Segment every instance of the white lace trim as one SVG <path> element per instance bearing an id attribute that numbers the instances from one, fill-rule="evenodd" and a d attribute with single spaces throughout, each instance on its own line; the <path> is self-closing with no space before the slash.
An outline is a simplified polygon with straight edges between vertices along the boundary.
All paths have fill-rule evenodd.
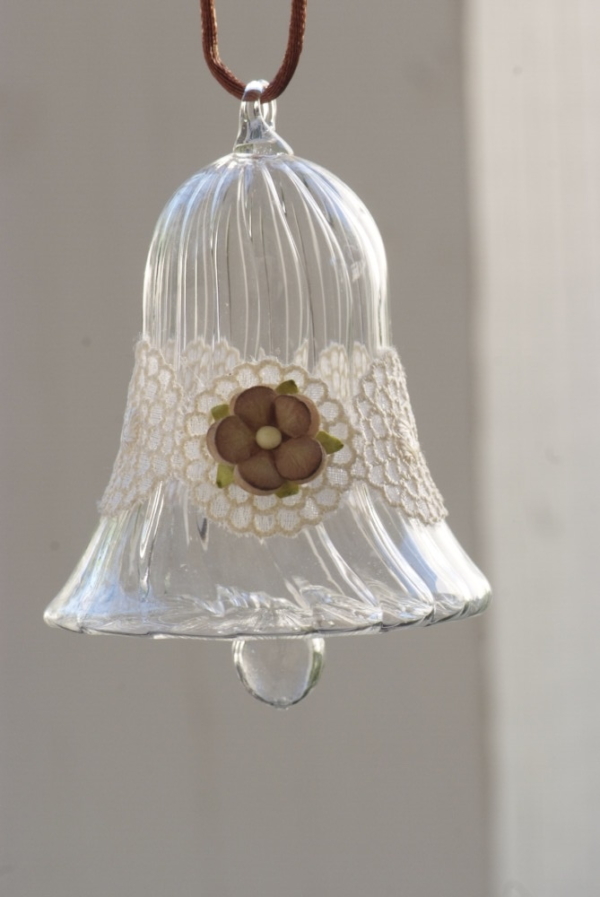
<path id="1" fill-rule="evenodd" d="M 416 518 L 427 524 L 438 522 L 447 515 L 442 497 L 434 483 L 419 444 L 417 429 L 409 398 L 405 373 L 398 354 L 394 348 L 381 350 L 361 379 L 354 407 L 357 413 L 357 428 L 360 434 L 359 459 L 353 471 L 354 476 L 359 479 L 364 478 L 372 486 L 382 491 L 390 505 L 400 508 L 408 518 Z"/>
<path id="2" fill-rule="evenodd" d="M 383 492 L 388 503 L 428 525 L 446 516 L 443 501 L 432 480 L 419 444 L 402 365 L 395 349 L 384 349 L 372 360 L 364 346 L 356 343 L 350 359 L 343 346 L 334 343 L 322 352 L 311 375 L 301 363 L 286 365 L 266 356 L 255 362 L 242 362 L 238 351 L 223 340 L 212 347 L 199 340 L 187 346 L 176 369 L 173 344 L 163 353 L 142 339 L 136 347 L 136 359 L 129 391 L 120 448 L 109 484 L 100 504 L 100 513 L 110 517 L 147 499 L 160 482 L 176 479 L 188 485 L 190 496 L 208 518 L 236 533 L 263 537 L 275 534 L 293 535 L 305 526 L 317 523 L 336 508 L 353 482 L 362 481 Z M 220 490 L 215 483 L 216 464 L 206 448 L 206 434 L 212 422 L 211 407 L 229 401 L 235 391 L 259 384 L 274 386 L 288 378 L 296 381 L 300 392 L 313 400 L 321 414 L 323 429 L 344 442 L 344 449 L 329 456 L 325 470 L 313 481 L 302 485 L 298 494 L 284 498 L 252 495 L 234 484 Z M 296 361 L 305 360 L 300 349 Z"/>

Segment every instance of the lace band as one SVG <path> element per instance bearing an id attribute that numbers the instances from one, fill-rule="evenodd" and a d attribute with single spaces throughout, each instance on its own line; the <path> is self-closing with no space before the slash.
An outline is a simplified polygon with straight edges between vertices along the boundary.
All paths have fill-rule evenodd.
<path id="1" fill-rule="evenodd" d="M 441 521 L 447 513 L 421 451 L 402 366 L 396 349 L 386 347 L 373 358 L 357 343 L 350 357 L 341 345 L 330 345 L 319 357 L 312 373 L 307 370 L 301 349 L 294 364 L 286 365 L 268 356 L 253 362 L 242 361 L 237 350 L 223 341 L 213 348 L 199 341 L 189 345 L 175 367 L 172 350 L 164 353 L 142 340 L 137 344 L 119 452 L 99 512 L 111 517 L 148 499 L 159 483 L 177 479 L 188 487 L 188 495 L 207 518 L 238 534 L 252 534 L 262 538 L 276 534 L 291 535 L 333 513 L 354 483 L 365 483 L 382 493 L 389 504 L 427 525 Z"/>

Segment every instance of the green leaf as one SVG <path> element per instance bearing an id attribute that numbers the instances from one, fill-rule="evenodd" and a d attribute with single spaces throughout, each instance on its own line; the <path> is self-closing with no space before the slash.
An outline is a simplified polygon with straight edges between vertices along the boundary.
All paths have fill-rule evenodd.
<path id="1" fill-rule="evenodd" d="M 217 469 L 216 483 L 219 488 L 224 488 L 228 486 L 233 482 L 234 476 L 234 467 L 228 464 L 220 463 Z"/>
<path id="2" fill-rule="evenodd" d="M 225 403 L 213 407 L 211 410 L 211 415 L 215 421 L 222 419 L 229 415 L 229 404 Z"/>
<path id="3" fill-rule="evenodd" d="M 301 488 L 298 484 L 287 481 L 276 491 L 275 495 L 280 498 L 288 497 L 297 494 Z"/>
<path id="4" fill-rule="evenodd" d="M 297 394 L 299 391 L 298 387 L 296 383 L 292 378 L 283 382 L 276 388 L 276 392 L 281 395 L 290 395 Z"/>
<path id="5" fill-rule="evenodd" d="M 319 441 L 328 455 L 335 453 L 342 449 L 344 445 L 342 441 L 324 431 L 319 431 L 315 437 L 317 441 Z"/>

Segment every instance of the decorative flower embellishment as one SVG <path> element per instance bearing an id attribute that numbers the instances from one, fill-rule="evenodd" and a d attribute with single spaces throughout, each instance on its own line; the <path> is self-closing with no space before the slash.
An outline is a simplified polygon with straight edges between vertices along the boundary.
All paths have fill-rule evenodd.
<path id="1" fill-rule="evenodd" d="M 314 402 L 306 396 L 300 394 L 295 380 L 286 380 L 274 389 L 265 385 L 256 385 L 236 393 L 229 402 L 215 407 L 211 411 L 214 421 L 206 436 L 208 451 L 218 463 L 216 484 L 222 489 L 234 483 L 250 494 L 265 496 L 274 494 L 281 499 L 299 492 L 300 486 L 313 480 L 321 473 L 327 462 L 327 456 L 341 450 L 344 445 L 342 441 L 320 429 L 321 416 Z"/>

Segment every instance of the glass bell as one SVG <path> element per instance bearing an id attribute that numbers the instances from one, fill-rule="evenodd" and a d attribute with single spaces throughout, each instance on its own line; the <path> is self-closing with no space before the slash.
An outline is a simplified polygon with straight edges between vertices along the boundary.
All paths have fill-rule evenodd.
<path id="1" fill-rule="evenodd" d="M 298 702 L 317 682 L 324 658 L 324 635 L 363 633 L 438 622 L 480 613 L 491 598 L 488 582 L 465 554 L 445 522 L 446 510 L 421 453 L 402 366 L 390 339 L 385 252 L 376 224 L 357 196 L 331 173 L 294 155 L 275 130 L 275 104 L 247 98 L 259 94 L 265 82 L 252 82 L 242 102 L 239 133 L 232 153 L 199 172 L 179 189 L 160 216 L 151 245 L 144 280 L 143 334 L 138 344 L 118 458 L 100 507 L 101 523 L 70 579 L 45 612 L 46 623 L 77 632 L 233 639 L 234 661 L 242 682 L 253 695 L 281 708 Z"/>

